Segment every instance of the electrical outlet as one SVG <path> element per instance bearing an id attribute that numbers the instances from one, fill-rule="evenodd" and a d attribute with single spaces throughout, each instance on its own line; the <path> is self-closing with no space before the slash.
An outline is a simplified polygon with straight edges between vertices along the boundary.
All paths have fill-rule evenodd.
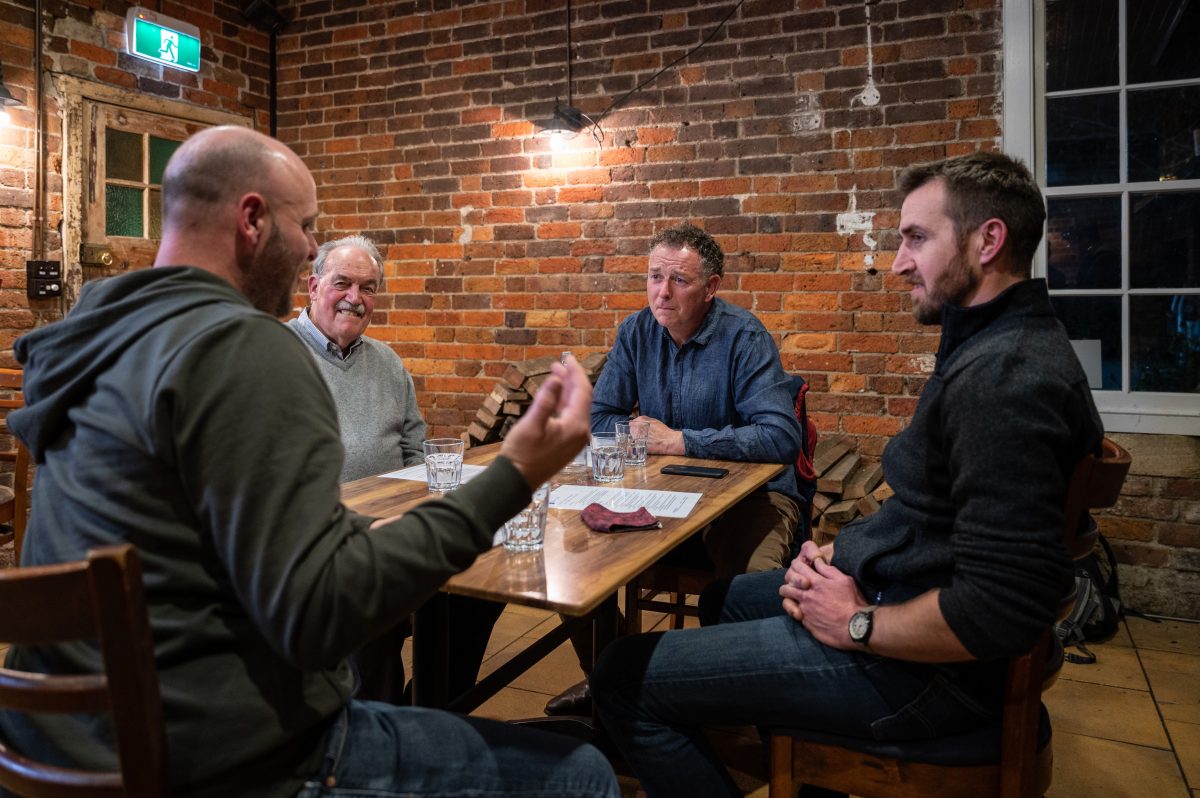
<path id="1" fill-rule="evenodd" d="M 31 299 L 40 299 L 62 297 L 62 272 L 61 261 L 52 261 L 30 260 L 26 262 L 27 272 L 27 296 Z"/>

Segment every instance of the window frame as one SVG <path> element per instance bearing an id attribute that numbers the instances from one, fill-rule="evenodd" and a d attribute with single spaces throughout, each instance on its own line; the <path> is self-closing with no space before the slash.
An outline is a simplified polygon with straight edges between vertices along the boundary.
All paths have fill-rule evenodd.
<path id="1" fill-rule="evenodd" d="M 1129 194 L 1152 190 L 1158 192 L 1200 190 L 1199 180 L 1146 183 L 1126 181 L 1126 98 L 1124 36 L 1126 0 L 1120 2 L 1120 70 L 1119 97 L 1121 136 L 1121 182 L 1100 187 L 1048 187 L 1044 185 L 1045 141 L 1045 120 L 1041 110 L 1044 94 L 1043 0 L 1002 0 L 1003 49 L 1003 78 L 1002 145 L 1005 152 L 1024 159 L 1032 168 L 1046 197 L 1120 194 L 1122 210 L 1122 259 L 1127 264 Z M 1130 289 L 1124 276 L 1121 291 L 1122 313 L 1122 390 L 1093 390 L 1093 397 L 1107 432 L 1200 435 L 1200 394 L 1137 392 L 1128 390 L 1130 375 L 1129 306 L 1131 296 L 1180 292 L 1174 289 Z M 1035 257 L 1033 272 L 1036 277 L 1046 277 L 1046 241 L 1044 235 Z M 1139 88 L 1195 84 L 1195 80 L 1137 84 Z"/>

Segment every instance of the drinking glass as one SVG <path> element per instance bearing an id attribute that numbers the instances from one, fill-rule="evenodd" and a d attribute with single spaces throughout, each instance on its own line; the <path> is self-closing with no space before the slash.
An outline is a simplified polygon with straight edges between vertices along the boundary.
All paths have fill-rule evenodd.
<path id="1" fill-rule="evenodd" d="M 629 421 L 627 422 L 618 422 L 615 427 L 617 435 L 621 438 L 625 452 L 625 465 L 642 466 L 646 464 L 648 439 L 650 428 L 650 421 Z"/>
<path id="2" fill-rule="evenodd" d="M 517 552 L 541 549 L 543 544 L 549 506 L 550 488 L 549 483 L 544 483 L 533 492 L 531 504 L 505 523 L 504 545 L 507 550 Z"/>
<path id="3" fill-rule="evenodd" d="M 607 483 L 623 481 L 624 475 L 624 445 L 616 433 L 592 434 L 591 442 L 592 477 L 594 481 Z"/>
<path id="4" fill-rule="evenodd" d="M 456 438 L 437 438 L 423 441 L 423 445 L 429 492 L 442 493 L 460 486 L 464 448 L 464 441 Z"/>

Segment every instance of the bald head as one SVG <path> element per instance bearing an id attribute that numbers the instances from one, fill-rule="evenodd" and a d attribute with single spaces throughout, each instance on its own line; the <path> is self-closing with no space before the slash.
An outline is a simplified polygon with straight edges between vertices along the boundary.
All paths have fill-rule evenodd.
<path id="1" fill-rule="evenodd" d="M 234 202 L 242 195 L 252 191 L 269 194 L 281 170 L 292 171 L 305 168 L 299 158 L 280 142 L 249 129 L 235 126 L 223 126 L 199 131 L 182 144 L 168 162 L 163 178 L 163 224 L 168 229 L 181 225 L 186 226 L 213 219 L 213 210 Z"/>
<path id="2" fill-rule="evenodd" d="M 163 175 L 163 231 L 155 266 L 193 266 L 213 273 L 233 283 L 257 308 L 277 316 L 289 312 L 299 270 L 317 253 L 313 232 L 318 211 L 314 179 L 301 159 L 280 142 L 246 128 L 227 126 L 202 130 L 183 143 L 170 159 Z"/>

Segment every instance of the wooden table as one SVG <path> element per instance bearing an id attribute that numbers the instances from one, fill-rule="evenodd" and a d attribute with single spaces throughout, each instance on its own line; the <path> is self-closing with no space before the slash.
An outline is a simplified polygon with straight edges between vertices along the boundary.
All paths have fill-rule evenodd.
<path id="1" fill-rule="evenodd" d="M 662 530 L 598 534 L 585 526 L 578 511 L 550 509 L 543 549 L 535 552 L 513 553 L 500 546 L 482 554 L 470 568 L 446 581 L 443 592 L 550 609 L 577 621 L 564 623 L 453 703 L 452 709 L 469 712 L 558 645 L 581 623 L 593 622 L 597 653 L 616 633 L 616 592 L 664 555 L 779 473 L 784 465 L 694 459 L 674 456 L 650 456 L 645 467 L 626 466 L 625 481 L 605 486 L 702 493 L 702 497 L 687 518 L 662 518 Z M 445 663 L 449 655 L 445 631 L 445 602 L 444 597 L 432 599 L 417 612 L 414 627 L 414 703 L 427 706 L 445 706 Z M 379 517 L 399 514 L 432 497 L 424 483 L 376 476 L 345 483 L 342 490 L 343 502 L 356 512 Z M 728 468 L 727 477 L 715 479 L 660 474 L 661 467 L 674 462 Z M 464 461 L 473 464 L 489 464 L 499 451 L 499 443 L 467 450 Z M 576 476 L 559 474 L 551 483 L 593 484 L 588 475 Z"/>

